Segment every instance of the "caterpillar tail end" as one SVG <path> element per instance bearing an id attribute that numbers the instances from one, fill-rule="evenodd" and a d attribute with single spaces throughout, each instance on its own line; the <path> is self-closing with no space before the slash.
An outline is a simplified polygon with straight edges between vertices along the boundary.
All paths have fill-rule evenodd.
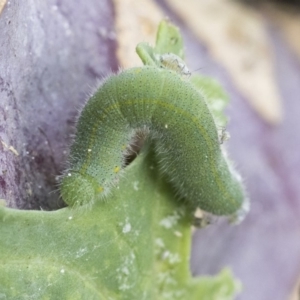
<path id="1" fill-rule="evenodd" d="M 76 206 L 81 206 L 93 203 L 95 198 L 96 194 L 95 188 L 89 178 L 78 173 L 68 172 L 62 180 L 60 189 L 62 198 L 65 203 L 69 206 L 75 207 Z"/>
<path id="2" fill-rule="evenodd" d="M 242 206 L 233 214 L 229 217 L 229 222 L 232 224 L 237 225 L 241 223 L 244 220 L 250 209 L 250 202 L 248 197 L 246 197 L 243 201 Z"/>

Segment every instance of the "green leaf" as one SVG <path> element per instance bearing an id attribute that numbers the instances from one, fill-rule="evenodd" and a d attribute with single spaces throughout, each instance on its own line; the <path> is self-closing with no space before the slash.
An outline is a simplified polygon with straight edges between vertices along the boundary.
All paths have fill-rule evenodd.
<path id="1" fill-rule="evenodd" d="M 155 66 L 159 66 L 159 60 L 157 59 L 155 51 L 148 43 L 142 42 L 143 43 L 139 43 L 136 48 L 136 51 L 139 56 L 144 64 L 144 65 Z"/>
<path id="2" fill-rule="evenodd" d="M 156 66 L 160 67 L 160 62 L 159 58 L 161 54 L 172 53 L 176 55 L 182 59 L 184 55 L 183 39 L 178 28 L 166 20 L 162 20 L 159 25 L 156 38 L 156 43 L 155 47 L 151 47 L 148 43 L 143 42 L 138 44 L 136 48 L 137 53 L 145 65 Z"/>
<path id="3" fill-rule="evenodd" d="M 155 52 L 159 54 L 170 53 L 172 53 L 178 56 L 182 59 L 184 58 L 184 49 L 183 40 L 180 32 L 178 27 L 175 26 L 167 20 L 164 20 L 160 22 L 157 33 L 156 39 Z"/>
<path id="4" fill-rule="evenodd" d="M 228 120 L 227 116 L 225 115 L 224 110 L 228 104 L 229 100 L 228 96 L 221 85 L 220 85 L 218 81 L 212 78 L 196 74 L 195 74 L 189 79 L 194 85 L 199 92 L 204 96 L 210 110 L 213 115 L 215 122 L 218 127 L 226 127 Z"/>
<path id="5" fill-rule="evenodd" d="M 190 227 L 192 215 L 185 205 L 178 203 L 173 197 L 173 193 L 170 187 L 161 177 L 157 176 L 157 166 L 151 154 L 143 153 L 126 169 L 126 173 L 107 200 L 96 204 L 91 207 L 67 208 L 52 212 L 38 211 L 22 211 L 0 207 L 0 298 L 9 299 L 160 299 L 208 299 L 223 300 L 232 299 L 240 287 L 234 280 L 229 271 L 224 271 L 215 277 L 192 278 L 189 269 L 189 263 L 191 239 L 191 231 Z"/>

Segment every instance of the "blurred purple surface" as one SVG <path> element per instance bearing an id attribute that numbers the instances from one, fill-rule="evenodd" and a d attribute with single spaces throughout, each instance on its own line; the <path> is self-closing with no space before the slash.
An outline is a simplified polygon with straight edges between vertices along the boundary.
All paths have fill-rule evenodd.
<path id="1" fill-rule="evenodd" d="M 0 198 L 5 199 L 9 206 L 25 209 L 53 209 L 62 205 L 54 191 L 57 187 L 56 176 L 60 174 L 66 157 L 67 146 L 70 142 L 70 134 L 73 128 L 76 111 L 86 99 L 89 85 L 94 85 L 96 79 L 113 70 L 117 70 L 117 63 L 115 58 L 114 23 L 113 7 L 109 0 L 101 1 L 91 0 L 88 6 L 85 0 L 76 1 L 76 5 L 71 1 L 38 1 L 8 1 L 0 18 L 0 139 L 9 146 L 13 146 L 18 152 L 18 157 L 12 151 L 8 151 L 0 141 Z"/>
<path id="2" fill-rule="evenodd" d="M 58 196 L 50 193 L 56 186 L 55 178 L 63 168 L 76 109 L 85 100 L 89 85 L 93 85 L 96 79 L 116 68 L 113 7 L 110 1 L 90 1 L 88 5 L 82 0 L 74 4 L 70 1 L 50 1 L 50 3 L 17 1 L 6 6 L 0 18 L 0 139 L 17 150 L 21 155 L 17 156 L 0 144 L 0 198 L 6 199 L 11 207 L 53 209 L 59 207 Z M 277 83 L 283 100 L 284 116 L 283 123 L 276 127 L 269 126 L 256 114 L 237 90 L 225 70 L 211 58 L 205 46 L 193 36 L 181 21 L 162 2 L 158 1 L 169 16 L 181 27 L 186 44 L 187 60 L 191 70 L 201 68 L 200 72 L 218 78 L 231 96 L 232 101 L 228 110 L 231 120 L 229 126 L 231 137 L 228 143 L 229 153 L 244 177 L 251 201 L 251 210 L 245 221 L 239 226 L 229 226 L 221 221 L 195 233 L 191 264 L 193 274 L 215 274 L 226 265 L 231 267 L 234 273 L 243 282 L 244 290 L 238 299 L 245 300 L 286 300 L 300 275 L 300 79 L 300 63 L 273 27 L 268 28 L 275 54 Z"/>

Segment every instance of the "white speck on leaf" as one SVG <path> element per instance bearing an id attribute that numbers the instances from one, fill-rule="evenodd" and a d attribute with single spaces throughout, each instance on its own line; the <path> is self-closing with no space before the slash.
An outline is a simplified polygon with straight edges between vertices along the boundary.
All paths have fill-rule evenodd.
<path id="1" fill-rule="evenodd" d="M 125 275 L 129 275 L 129 271 L 127 267 L 123 267 L 121 270 Z"/>
<path id="2" fill-rule="evenodd" d="M 119 282 L 119 290 L 123 291 L 132 288 L 133 286 L 134 285 L 130 284 L 131 279 L 130 275 L 130 271 L 134 262 L 135 258 L 135 256 L 133 252 L 131 252 L 129 256 L 125 257 L 123 264 L 117 270 L 117 278 Z"/>
<path id="3" fill-rule="evenodd" d="M 175 225 L 176 225 L 178 221 L 180 218 L 179 214 L 175 211 L 174 214 L 167 217 L 161 220 L 159 224 L 163 227 L 167 228 L 165 229 L 169 229 L 171 228 Z"/>
<path id="4" fill-rule="evenodd" d="M 119 288 L 119 290 L 124 291 L 129 289 L 132 287 L 130 285 L 123 283 L 125 284 L 122 284 Z"/>
<path id="5" fill-rule="evenodd" d="M 133 184 L 133 189 L 136 191 L 140 190 L 139 189 L 138 184 L 139 186 L 139 181 L 134 181 Z"/>
<path id="6" fill-rule="evenodd" d="M 181 232 L 179 231 L 174 231 L 174 235 L 180 238 L 183 236 Z"/>
<path id="7" fill-rule="evenodd" d="M 163 248 L 165 247 L 165 245 L 162 239 L 160 238 L 156 238 L 155 241 L 155 243 L 158 247 Z"/>
<path id="8" fill-rule="evenodd" d="M 171 252 L 168 258 L 168 259 L 170 263 L 171 264 L 175 264 L 181 262 L 181 259 L 178 253 L 172 254 Z"/>
<path id="9" fill-rule="evenodd" d="M 164 260 L 168 259 L 169 255 L 170 257 L 170 252 L 168 251 L 164 251 L 162 255 L 162 259 Z"/>
<path id="10" fill-rule="evenodd" d="M 178 253 L 174 253 L 176 254 L 170 252 L 170 251 L 167 250 L 163 252 L 161 258 L 162 260 L 166 260 L 171 264 L 175 264 L 181 262 L 181 259 L 179 254 Z"/>
<path id="11" fill-rule="evenodd" d="M 126 223 L 123 227 L 122 232 L 125 233 L 125 234 L 130 232 L 131 230 L 131 225 L 128 221 L 127 219 L 126 222 Z"/>
<path id="12" fill-rule="evenodd" d="M 76 253 L 76 258 L 79 258 L 86 254 L 88 250 L 86 249 L 88 248 L 80 248 Z"/>

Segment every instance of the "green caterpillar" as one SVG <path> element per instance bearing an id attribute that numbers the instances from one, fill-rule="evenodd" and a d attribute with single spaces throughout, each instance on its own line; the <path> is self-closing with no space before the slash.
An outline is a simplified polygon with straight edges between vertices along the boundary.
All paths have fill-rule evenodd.
<path id="1" fill-rule="evenodd" d="M 70 168 L 64 175 L 61 185 L 61 193 L 64 201 L 70 206 L 87 204 L 95 201 L 106 195 L 117 180 L 120 172 L 124 166 L 124 158 L 126 150 L 137 130 L 147 128 L 150 136 L 154 143 L 161 168 L 182 198 L 194 207 L 198 207 L 208 212 L 218 215 L 229 215 L 245 209 L 245 197 L 243 187 L 238 176 L 224 157 L 220 147 L 217 129 L 213 118 L 202 96 L 188 80 L 184 80 L 183 76 L 171 70 L 148 66 L 137 68 L 133 68 L 112 76 L 106 80 L 85 106 L 78 121 L 77 132 L 70 154 Z"/>

